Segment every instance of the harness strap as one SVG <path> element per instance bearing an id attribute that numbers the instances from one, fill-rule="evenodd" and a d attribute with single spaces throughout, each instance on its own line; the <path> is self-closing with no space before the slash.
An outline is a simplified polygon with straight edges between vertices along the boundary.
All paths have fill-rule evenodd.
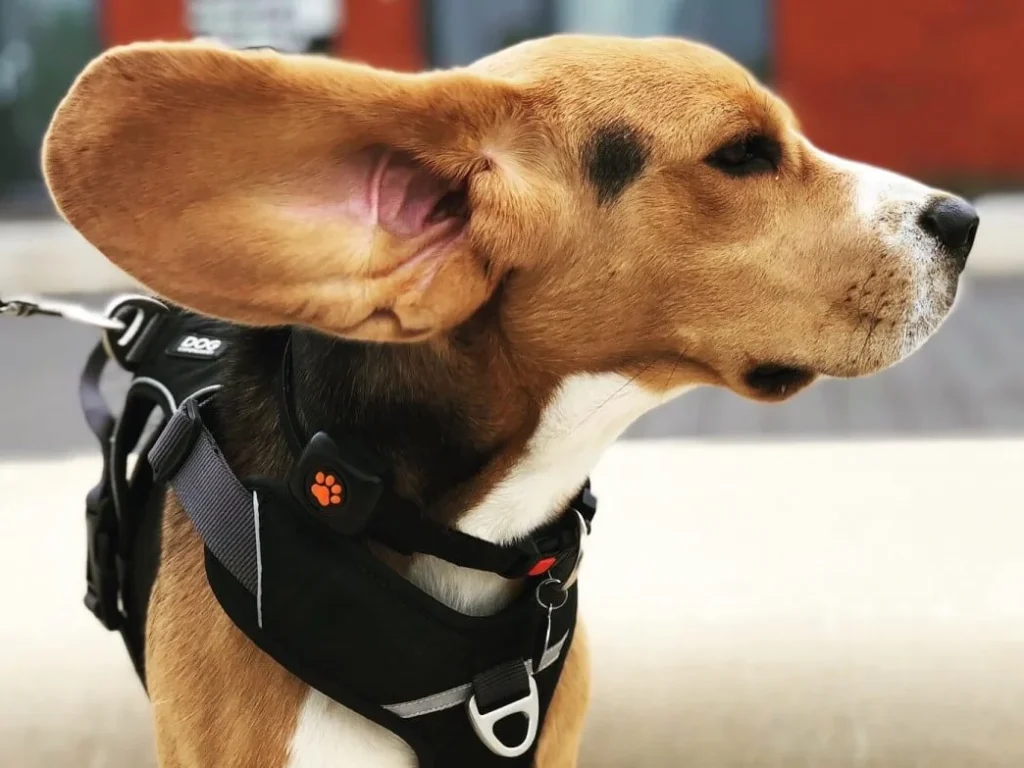
<path id="1" fill-rule="evenodd" d="M 425 516 L 420 508 L 386 488 L 379 477 L 369 475 L 323 433 L 317 434 L 297 461 L 289 490 L 308 512 L 323 523 L 345 535 L 366 535 L 403 554 L 426 553 L 460 566 L 492 572 L 511 579 L 552 573 L 562 583 L 569 584 L 568 575 L 575 570 L 581 555 L 581 541 L 596 510 L 596 502 L 586 486 L 572 503 L 571 512 L 523 541 L 500 545 L 454 530 Z M 214 556 L 251 592 L 256 592 L 257 550 L 253 522 L 255 511 L 254 497 L 233 473 L 203 421 L 200 404 L 191 398 L 177 409 L 148 455 L 157 483 L 169 481 Z M 339 512 L 321 506 L 305 494 L 311 479 L 346 475 L 344 495 L 351 497 Z"/>
<path id="2" fill-rule="evenodd" d="M 435 694 L 411 701 L 385 706 L 383 708 L 404 719 L 408 719 L 438 712 L 466 703 L 474 695 L 474 683 L 467 683 Z M 560 658 L 568 637 L 567 633 L 557 642 L 545 650 L 539 664 L 535 667 L 532 660 L 525 661 L 524 665 L 531 676 L 546 670 Z"/>
<path id="3" fill-rule="evenodd" d="M 217 359 L 232 339 L 232 328 L 168 307 L 146 296 L 119 298 L 106 309 L 103 340 L 90 354 L 80 381 L 80 401 L 87 423 L 101 445 L 104 475 L 87 497 L 88 548 L 86 604 L 106 628 L 120 632 L 144 686 L 145 615 L 159 556 L 159 528 L 165 488 L 170 485 L 205 545 L 208 582 L 228 616 L 259 647 L 306 683 L 407 740 L 424 767 L 469 758 L 472 764 L 492 765 L 494 756 L 513 759 L 503 765 L 520 768 L 532 763 L 538 729 L 551 702 L 575 625 L 577 598 L 575 575 L 596 505 L 587 484 L 558 521 L 518 543 L 500 546 L 447 528 L 392 491 L 386 470 L 379 470 L 354 441 L 337 444 L 321 431 L 306 442 L 297 419 L 284 421 L 296 458 L 289 483 L 257 478 L 238 479 L 202 418 L 217 384 Z M 364 543 L 369 537 L 402 552 L 431 554 L 458 565 L 516 577 L 539 577 L 498 617 L 461 619 L 375 559 Z M 115 418 L 99 390 L 100 379 L 110 359 L 134 375 L 123 411 Z M 344 536 L 304 538 L 296 506 Z M 380 687 L 362 663 L 369 658 L 403 670 Z M 386 617 L 367 596 L 377 588 L 385 599 L 395 595 L 408 609 Z M 436 642 L 406 655 L 402 638 L 421 637 L 421 632 Z M 351 617 L 361 617 L 377 629 L 368 635 L 350 632 Z M 309 478 L 335 468 L 344 468 L 322 486 L 310 487 Z M 293 417 L 291 393 L 282 386 L 283 416 Z M 161 417 L 156 440 L 143 439 L 158 412 Z M 131 474 L 127 454 L 140 453 Z"/>
<path id="4" fill-rule="evenodd" d="M 254 521 L 256 512 L 253 493 L 245 488 L 230 468 L 202 419 L 200 405 L 195 398 L 189 398 L 175 413 L 150 451 L 148 458 L 158 482 L 169 479 L 171 487 L 207 547 L 224 567 L 251 593 L 257 594 L 259 569 Z M 168 478 L 169 468 L 180 465 L 172 477 Z"/>
<path id="5" fill-rule="evenodd" d="M 168 482 L 212 557 L 254 598 L 256 626 L 262 632 L 264 607 L 259 490 L 248 489 L 235 475 L 203 420 L 203 402 L 191 396 L 175 412 L 147 456 L 157 482 Z M 466 704 L 470 722 L 479 739 L 496 755 L 512 758 L 526 754 L 535 742 L 541 706 L 535 675 L 560 661 L 572 628 L 550 646 L 551 613 L 560 606 L 545 602 L 542 587 L 560 582 L 550 575 L 537 586 L 537 601 L 542 616 L 546 611 L 547 627 L 536 659 L 517 657 L 479 673 L 471 681 L 413 700 L 380 706 L 386 712 L 407 721 Z M 511 747 L 495 734 L 497 725 L 513 715 L 525 715 L 527 732 L 519 742 Z M 408 539 L 414 551 L 435 554 L 442 551 L 458 564 L 465 564 L 458 546 L 436 546 L 434 537 L 422 540 Z M 461 534 L 459 538 L 468 539 L 503 554 L 505 548 Z M 577 511 L 571 525 L 579 537 L 585 534 L 576 521 L 584 517 Z M 370 519 L 393 514 L 391 508 Z M 412 525 L 413 532 L 433 529 Z M 582 550 L 578 539 L 574 544 L 576 553 Z M 302 457 L 296 467 L 303 472 Z M 567 594 L 563 594 L 560 605 L 564 605 Z M 367 529 L 374 536 L 377 528 Z"/>
<path id="6" fill-rule="evenodd" d="M 153 427 L 160 428 L 176 410 L 178 399 L 218 388 L 214 367 L 207 361 L 166 365 L 164 347 L 176 335 L 215 323 L 174 309 L 151 297 L 131 294 L 114 298 L 102 313 L 52 301 L 19 308 L 21 314 L 53 314 L 103 328 L 101 339 L 91 352 L 79 380 L 79 400 L 87 425 L 99 443 L 103 464 L 100 480 L 86 497 L 87 552 L 85 604 L 106 629 L 120 632 L 138 676 L 145 687 L 145 620 L 151 588 L 159 562 L 159 529 L 164 489 L 155 483 L 144 457 L 153 441 Z M 100 389 L 101 377 L 111 362 L 134 375 L 120 413 L 115 418 Z M 131 453 L 139 453 L 139 459 L 129 471 Z"/>
<path id="7" fill-rule="evenodd" d="M 566 515 L 521 541 L 501 546 L 448 527 L 424 515 L 420 507 L 397 494 L 388 482 L 381 482 L 387 475 L 386 465 L 364 445 L 334 441 L 321 431 L 309 438 L 303 430 L 296 410 L 292 389 L 292 339 L 289 335 L 282 354 L 276 390 L 280 423 L 298 465 L 293 474 L 293 493 L 301 499 L 308 484 L 324 466 L 321 462 L 326 458 L 341 458 L 360 497 L 371 497 L 366 505 L 350 505 L 341 515 L 318 515 L 322 521 L 345 535 L 364 533 L 406 556 L 417 553 L 428 554 L 464 567 L 495 573 L 509 579 L 550 574 L 564 584 L 570 584 L 581 557 L 580 543 L 589 530 L 596 511 L 596 500 L 591 492 L 589 478 L 568 507 L 574 514 Z M 313 514 L 324 512 L 314 505 Z M 376 508 L 381 514 L 371 514 Z"/>
<path id="8" fill-rule="evenodd" d="M 112 435 L 115 421 L 100 391 L 100 380 L 109 358 L 103 344 L 99 343 L 94 348 L 87 359 L 79 384 L 79 401 L 88 426 L 103 448 Z"/>

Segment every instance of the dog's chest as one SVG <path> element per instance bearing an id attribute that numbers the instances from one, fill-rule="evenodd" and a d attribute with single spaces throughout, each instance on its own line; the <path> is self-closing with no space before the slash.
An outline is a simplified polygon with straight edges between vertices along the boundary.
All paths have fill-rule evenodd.
<path id="1" fill-rule="evenodd" d="M 344 768 L 349 765 L 363 768 L 416 768 L 417 760 L 411 748 L 390 731 L 345 708 L 316 691 L 310 689 L 302 705 L 295 733 L 292 740 L 288 768 Z"/>
<path id="2" fill-rule="evenodd" d="M 465 532 L 494 541 L 508 541 L 544 523 L 575 492 L 606 449 L 631 422 L 664 399 L 636 385 L 621 375 L 577 376 L 567 380 L 542 415 L 541 421 L 522 458 L 473 511 L 463 517 L 458 526 Z M 417 762 L 413 751 L 390 731 L 341 706 L 312 689 L 303 702 L 291 744 L 288 768 L 326 768 L 330 766 L 357 766 L 368 768 L 415 768 Z M 429 557 L 417 557 L 408 576 L 412 581 L 439 600 L 466 614 L 485 615 L 501 609 L 512 594 L 508 582 L 495 575 L 460 568 Z"/>

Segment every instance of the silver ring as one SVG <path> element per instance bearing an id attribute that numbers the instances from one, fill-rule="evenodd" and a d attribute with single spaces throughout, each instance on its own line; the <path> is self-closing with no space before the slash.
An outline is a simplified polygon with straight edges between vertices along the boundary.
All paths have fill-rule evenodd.
<path id="1" fill-rule="evenodd" d="M 563 607 L 566 603 L 568 599 L 568 591 L 563 589 L 561 592 L 562 596 L 562 601 L 556 605 L 554 604 L 546 604 L 541 598 L 541 589 L 550 584 L 562 585 L 560 580 L 549 576 L 537 586 L 535 593 L 535 597 L 539 605 L 543 608 L 550 610 L 557 610 Z"/>

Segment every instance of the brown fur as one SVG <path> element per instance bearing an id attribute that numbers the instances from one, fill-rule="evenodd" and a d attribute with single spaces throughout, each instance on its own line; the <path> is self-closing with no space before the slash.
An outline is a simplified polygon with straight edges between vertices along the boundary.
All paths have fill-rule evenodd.
<path id="1" fill-rule="evenodd" d="M 393 448 L 401 492 L 425 503 L 432 515 L 456 517 L 510 471 L 560 382 L 579 372 L 621 371 L 652 390 L 669 391 L 684 383 L 720 383 L 748 396 L 773 400 L 792 394 L 818 374 L 860 375 L 890 364 L 900 356 L 900 323 L 913 296 L 909 267 L 895 263 L 882 242 L 852 210 L 850 181 L 809 149 L 789 109 L 734 62 L 709 48 L 681 41 L 558 37 L 516 46 L 459 71 L 403 75 L 336 61 L 181 44 L 142 44 L 108 51 L 86 69 L 58 110 L 45 142 L 44 168 L 62 214 L 110 259 L 160 294 L 198 311 L 257 326 L 296 325 L 347 339 L 420 343 L 387 352 L 362 372 L 362 388 L 402 402 L 424 402 L 447 413 L 465 448 L 451 463 L 431 459 L 429 443 Z M 282 766 L 304 688 L 251 645 L 219 611 L 202 574 L 200 544 L 175 504 L 166 514 L 162 565 L 149 614 L 149 666 L 162 765 Z M 405 264 L 424 245 L 338 211 L 342 173 L 385 150 L 399 152 L 466 197 L 471 214 L 463 234 L 435 262 Z M 541 739 L 538 767 L 574 766 L 588 693 L 587 651 L 581 634 L 574 644 Z M 778 169 L 755 178 L 733 179 L 705 162 L 716 149 L 751 133 L 770 137 L 782 150 Z M 257 429 L 255 411 L 237 422 L 230 459 L 243 469 L 272 469 L 272 424 Z M 749 374 L 767 364 L 806 371 L 787 387 L 758 387 Z M 314 370 L 304 399 L 329 410 L 338 406 Z"/>
<path id="2" fill-rule="evenodd" d="M 575 768 L 582 739 L 585 716 L 590 694 L 590 656 L 583 622 L 579 621 L 578 625 L 541 734 L 535 761 L 536 768 Z"/>
<path id="3" fill-rule="evenodd" d="M 147 682 L 152 698 L 159 764 L 167 768 L 208 765 L 243 768 L 279 768 L 286 763 L 288 745 L 306 687 L 258 649 L 227 617 L 215 599 L 206 580 L 201 542 L 178 503 L 172 501 L 165 512 L 160 573 L 152 593 L 147 626 Z"/>

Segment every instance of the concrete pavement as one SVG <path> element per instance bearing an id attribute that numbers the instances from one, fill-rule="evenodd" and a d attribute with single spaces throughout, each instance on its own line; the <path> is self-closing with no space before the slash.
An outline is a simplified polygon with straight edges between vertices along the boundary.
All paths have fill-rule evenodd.
<path id="1" fill-rule="evenodd" d="M 629 442 L 614 446 L 593 475 L 602 508 L 582 571 L 581 604 L 593 657 L 594 688 L 581 768 L 743 767 L 888 768 L 1017 768 L 1024 763 L 1024 551 L 1019 480 L 1024 440 L 959 440 L 709 444 L 703 441 Z M 21 768 L 145 768 L 153 764 L 148 708 L 116 635 L 104 632 L 82 608 L 83 496 L 100 469 L 96 457 L 0 462 L 0 707 L 0 765 Z"/>

